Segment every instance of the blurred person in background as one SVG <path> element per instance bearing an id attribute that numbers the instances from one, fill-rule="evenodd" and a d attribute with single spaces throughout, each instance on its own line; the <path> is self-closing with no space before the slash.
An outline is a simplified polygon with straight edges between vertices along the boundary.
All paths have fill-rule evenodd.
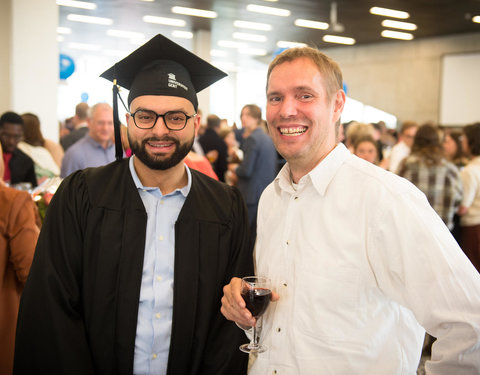
<path id="1" fill-rule="evenodd" d="M 453 163 L 461 170 L 469 161 L 468 157 L 465 154 L 462 144 L 463 132 L 453 131 L 450 129 L 445 129 L 444 136 L 442 144 L 443 150 L 446 158 Z"/>
<path id="2" fill-rule="evenodd" d="M 458 168 L 452 163 L 447 160 L 444 155 L 441 140 L 440 131 L 437 127 L 430 125 L 422 125 L 418 129 L 415 135 L 410 155 L 405 158 L 402 162 L 398 174 L 410 181 L 425 194 L 429 202 L 432 207 L 442 219 L 451 232 L 454 228 L 453 215 L 458 210 L 462 197 L 462 185 Z"/>
<path id="3" fill-rule="evenodd" d="M 460 223 L 461 227 L 460 242 L 462 249 L 480 273 L 480 123 L 478 122 L 464 127 L 464 135 L 462 139 L 462 145 L 464 150 L 471 158 L 470 162 L 461 170 L 461 177 L 463 185 L 463 197 L 460 208 L 458 212 L 461 216 Z"/>
<path id="4" fill-rule="evenodd" d="M 377 144 L 373 137 L 367 134 L 362 136 L 356 140 L 353 149 L 353 153 L 357 156 L 367 161 L 376 165 L 378 164 L 378 149 Z"/>
<path id="5" fill-rule="evenodd" d="M 413 144 L 414 137 L 418 128 L 418 123 L 411 121 L 405 121 L 402 125 L 398 139 L 398 141 L 392 149 L 390 155 L 388 170 L 395 173 L 398 173 L 399 167 L 402 160 L 410 154 L 410 151 Z"/>
<path id="6" fill-rule="evenodd" d="M 11 185 L 26 184 L 30 188 L 37 186 L 37 178 L 35 173 L 34 162 L 28 155 L 18 148 L 18 143 L 24 139 L 24 124 L 21 116 L 14 112 L 5 112 L 0 118 L 0 142 L 3 148 L 3 159 L 4 167 L 3 180 Z"/>
<path id="7" fill-rule="evenodd" d="M 0 339 L 0 374 L 8 375 L 12 373 L 13 366 L 15 331 L 20 298 L 32 262 L 39 231 L 37 210 L 33 201 L 28 193 L 7 187 L 2 180 L 4 168 L 2 147 L 0 143 Z"/>
<path id="8" fill-rule="evenodd" d="M 61 146 L 50 140 L 44 139 L 41 130 L 40 122 L 38 117 L 31 113 L 26 113 L 21 116 L 24 122 L 24 140 L 18 143 L 18 147 L 25 153 L 33 159 L 38 183 L 40 183 L 47 178 L 61 175 L 60 174 L 60 167 L 64 152 Z M 54 156 L 55 154 L 60 163 L 60 166 L 55 160 Z"/>
<path id="9" fill-rule="evenodd" d="M 63 178 L 78 170 L 90 167 L 96 167 L 105 165 L 115 160 L 115 146 L 112 140 L 114 138 L 113 115 L 112 109 L 110 105 L 105 103 L 99 103 L 91 107 L 88 122 L 88 133 L 68 149 L 65 154 L 62 163 L 60 176 Z"/>
<path id="10" fill-rule="evenodd" d="M 215 173 L 218 177 L 220 181 L 225 182 L 225 173 L 228 168 L 227 161 L 228 155 L 227 146 L 224 141 L 220 136 L 220 127 L 221 119 L 217 116 L 212 114 L 207 117 L 206 130 L 199 138 L 199 142 L 203 150 L 205 155 L 211 163 Z"/>
<path id="11" fill-rule="evenodd" d="M 60 142 L 65 152 L 71 145 L 84 137 L 88 132 L 88 116 L 89 108 L 88 103 L 82 102 L 77 104 L 75 108 L 75 114 L 71 120 L 73 128 L 69 133 L 62 137 L 61 136 Z"/>

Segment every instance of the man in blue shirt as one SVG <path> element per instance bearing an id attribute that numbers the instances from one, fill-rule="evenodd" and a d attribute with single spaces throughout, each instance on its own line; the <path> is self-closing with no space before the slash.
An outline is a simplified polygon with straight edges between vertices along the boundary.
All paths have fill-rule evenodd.
<path id="1" fill-rule="evenodd" d="M 248 224 L 245 204 L 238 190 L 187 167 L 183 161 L 190 150 L 199 124 L 197 92 L 224 77 L 224 73 L 161 35 L 157 36 L 101 75 L 117 84 L 129 89 L 127 123 L 129 143 L 134 156 L 122 160 L 121 147 L 117 147 L 117 161 L 104 166 L 74 172 L 63 181 L 50 204 L 37 247 L 34 263 L 22 297 L 17 329 L 14 374 L 159 374 L 176 375 L 217 374 L 241 375 L 246 373 L 248 357 L 237 349 L 245 340 L 240 330 L 220 314 L 220 302 L 224 284 L 233 277 L 242 277 L 253 273 L 253 257 L 248 245 Z M 119 123 L 116 111 L 114 117 L 117 130 Z"/>
<path id="2" fill-rule="evenodd" d="M 61 177 L 63 178 L 77 170 L 89 167 L 98 167 L 109 163 L 115 160 L 115 148 L 113 142 L 113 116 L 111 106 L 105 103 L 98 103 L 92 107 L 88 121 L 88 126 L 89 130 L 87 134 L 73 145 L 69 147 L 64 156 L 61 167 Z"/>

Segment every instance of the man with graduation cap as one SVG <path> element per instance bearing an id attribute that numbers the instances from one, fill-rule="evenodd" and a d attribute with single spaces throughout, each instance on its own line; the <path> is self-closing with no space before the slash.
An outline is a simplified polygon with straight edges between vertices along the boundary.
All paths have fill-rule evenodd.
<path id="1" fill-rule="evenodd" d="M 198 106 L 196 93 L 223 77 L 224 73 L 161 35 L 157 36 L 101 75 L 109 80 L 129 90 L 127 119 L 128 137 L 134 156 L 123 160 L 121 146 L 117 147 L 117 161 L 102 167 L 77 171 L 64 180 L 51 202 L 38 243 L 34 263 L 22 297 L 17 334 L 14 374 L 245 374 L 247 357 L 237 349 L 244 340 L 244 336 L 233 323 L 226 320 L 220 313 L 221 288 L 234 276 L 241 277 L 252 273 L 252 255 L 247 243 L 248 227 L 244 203 L 238 191 L 185 166 L 183 160 L 191 148 L 200 119 L 196 114 Z M 114 114 L 118 143 L 119 127 L 118 114 Z M 114 99 L 114 113 L 118 110 Z"/>

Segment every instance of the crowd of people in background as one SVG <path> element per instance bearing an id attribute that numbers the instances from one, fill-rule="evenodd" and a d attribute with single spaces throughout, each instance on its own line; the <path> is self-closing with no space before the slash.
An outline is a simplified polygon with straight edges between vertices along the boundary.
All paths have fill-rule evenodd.
<path id="1" fill-rule="evenodd" d="M 13 360 L 13 345 L 18 299 L 27 276 L 40 226 L 33 204 L 26 193 L 15 193 L 19 190 L 31 190 L 49 178 L 56 177 L 64 178 L 81 169 L 105 165 L 115 160 L 113 116 L 111 106 L 102 102 L 89 107 L 87 103 L 79 103 L 75 109 L 75 114 L 61 126 L 59 143 L 43 137 L 39 118 L 35 114 L 7 112 L 0 117 L 0 139 L 3 150 L 0 154 L 0 251 L 9 253 L 2 258 L 0 273 L 5 282 L 0 290 L 1 311 L 0 331 L 8 333 L 8 338 L 3 341 L 0 356 L 0 373 L 10 373 Z M 412 121 L 404 121 L 398 129 L 388 129 L 383 122 L 370 124 L 355 122 L 337 124 L 337 142 L 344 143 L 351 153 L 368 162 L 405 178 L 423 192 L 430 204 L 451 232 L 476 269 L 480 272 L 480 122 L 452 129 L 430 123 L 422 124 Z M 258 205 L 263 190 L 274 180 L 285 161 L 276 151 L 259 106 L 254 104 L 246 104 L 239 115 L 242 127 L 227 122 L 214 114 L 203 117 L 192 148 L 185 159 L 186 165 L 215 179 L 237 187 L 245 199 L 252 236 L 250 243 L 254 247 Z M 131 155 L 125 127 L 122 133 L 125 156 Z"/>

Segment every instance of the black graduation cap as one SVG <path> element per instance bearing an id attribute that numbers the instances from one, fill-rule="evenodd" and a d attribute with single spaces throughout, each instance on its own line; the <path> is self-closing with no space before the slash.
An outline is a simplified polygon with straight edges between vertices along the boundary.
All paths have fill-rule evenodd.
<path id="1" fill-rule="evenodd" d="M 120 122 L 118 118 L 118 107 L 117 103 L 118 85 L 130 90 L 128 98 L 128 105 L 136 96 L 149 95 L 156 95 L 177 96 L 185 98 L 191 102 L 197 111 L 198 103 L 196 93 L 206 88 L 218 80 L 228 75 L 189 51 L 160 34 L 159 34 L 104 72 L 100 76 L 113 82 L 114 97 L 113 104 L 116 146 L 116 160 L 122 159 L 123 152 L 121 148 L 120 129 Z"/>

